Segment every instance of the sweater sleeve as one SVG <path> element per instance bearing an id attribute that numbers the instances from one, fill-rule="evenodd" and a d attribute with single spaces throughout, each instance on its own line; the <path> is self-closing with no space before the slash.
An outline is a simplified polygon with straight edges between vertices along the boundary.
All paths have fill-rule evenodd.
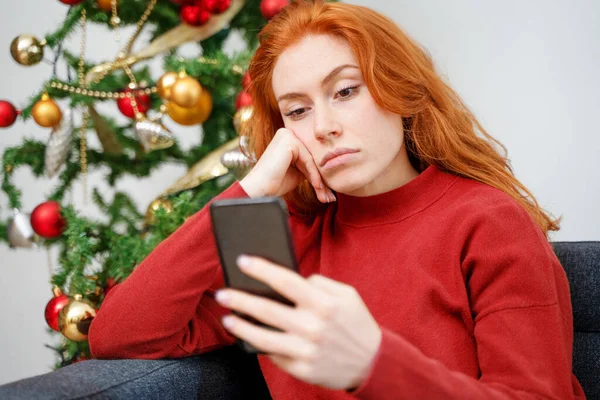
<path id="1" fill-rule="evenodd" d="M 91 324 L 88 336 L 91 354 L 96 358 L 107 359 L 138 358 L 147 359 L 176 358 L 209 351 L 236 342 L 234 338 L 221 326 L 220 318 L 229 312 L 217 303 L 210 294 L 224 285 L 220 264 L 213 236 L 208 206 L 207 204 L 153 250 L 136 268 L 126 280 L 112 288 Z M 240 184 L 236 182 L 214 199 L 248 197 Z"/>
<path id="2" fill-rule="evenodd" d="M 480 370 L 480 376 L 476 378 L 448 368 L 439 361 L 429 358 L 400 335 L 382 327 L 382 341 L 372 364 L 369 376 L 352 394 L 361 399 L 409 399 L 416 398 L 439 399 L 559 399 L 585 398 L 581 387 L 572 374 L 572 316 L 568 283 L 563 269 L 542 232 L 522 208 L 511 201 L 502 201 L 487 208 L 484 215 L 472 216 L 464 233 L 461 266 L 469 298 Z"/>

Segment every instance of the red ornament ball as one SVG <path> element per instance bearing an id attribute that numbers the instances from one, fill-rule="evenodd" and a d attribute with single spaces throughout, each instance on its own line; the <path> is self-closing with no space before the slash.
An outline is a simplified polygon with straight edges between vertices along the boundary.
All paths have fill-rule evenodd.
<path id="1" fill-rule="evenodd" d="M 32 211 L 30 219 L 32 230 L 40 236 L 46 238 L 54 238 L 60 236 L 64 229 L 66 222 L 60 213 L 60 204 L 55 201 L 47 201 L 40 204 Z"/>
<path id="2" fill-rule="evenodd" d="M 47 303 L 45 310 L 45 319 L 49 327 L 58 332 L 59 330 L 58 323 L 59 313 L 64 306 L 69 302 L 69 298 L 66 294 L 62 294 L 59 289 L 58 293 L 55 292 L 55 296 Z"/>
<path id="3" fill-rule="evenodd" d="M 249 74 L 250 73 L 246 72 L 243 77 L 242 84 L 243 88 L 246 90 L 248 89 L 251 83 L 251 79 Z"/>
<path id="4" fill-rule="evenodd" d="M 171 2 L 175 4 L 180 6 L 187 5 L 191 5 L 195 3 L 197 1 L 195 0 L 171 0 Z"/>
<path id="5" fill-rule="evenodd" d="M 211 18 L 211 13 L 207 10 L 197 5 L 186 5 L 181 8 L 180 13 L 180 17 L 183 22 L 189 25 L 194 26 L 201 26 L 205 24 Z"/>
<path id="6" fill-rule="evenodd" d="M 9 102 L 4 100 L 0 100 L 0 128 L 6 128 L 11 126 L 15 122 L 18 115 L 19 114 L 15 107 Z"/>
<path id="7" fill-rule="evenodd" d="M 252 98 L 251 94 L 244 90 L 245 91 L 241 91 L 237 97 L 236 102 L 236 110 L 238 110 L 243 107 L 250 106 L 252 105 Z"/>
<path id="8" fill-rule="evenodd" d="M 130 118 L 135 118 L 135 111 L 131 103 L 131 99 L 127 96 L 126 97 L 117 99 L 117 105 L 121 113 L 126 116 Z M 151 99 L 149 95 L 143 94 L 137 94 L 135 98 L 137 105 L 137 107 L 140 113 L 146 113 L 150 109 L 151 105 Z M 125 89 L 125 93 L 131 92 L 133 90 L 129 88 Z"/>
<path id="9" fill-rule="evenodd" d="M 85 0 L 59 0 L 61 3 L 66 4 L 72 6 L 76 5 L 84 1 Z"/>
<path id="10" fill-rule="evenodd" d="M 260 10 L 265 19 L 270 19 L 280 12 L 284 7 L 290 4 L 290 0 L 262 0 L 260 4 Z"/>
<path id="11" fill-rule="evenodd" d="M 200 6 L 208 11 L 213 14 L 220 14 L 224 12 L 229 8 L 231 4 L 231 0 L 200 0 Z"/>

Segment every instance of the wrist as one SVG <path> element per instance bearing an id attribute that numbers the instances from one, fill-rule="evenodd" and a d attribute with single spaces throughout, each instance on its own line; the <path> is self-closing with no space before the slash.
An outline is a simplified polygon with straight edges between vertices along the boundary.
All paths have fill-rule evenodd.
<path id="1" fill-rule="evenodd" d="M 383 333 L 378 325 L 376 325 L 376 329 L 373 334 L 374 338 L 368 351 L 364 361 L 362 370 L 358 373 L 354 380 L 351 382 L 348 389 L 345 390 L 348 392 L 352 392 L 356 391 L 359 387 L 363 386 L 366 381 L 370 378 L 375 363 L 376 363 L 382 340 L 382 335 Z"/>
<path id="2" fill-rule="evenodd" d="M 265 192 L 261 189 L 256 180 L 254 176 L 250 173 L 245 176 L 239 183 L 240 185 L 248 195 L 251 198 L 261 197 L 265 196 Z"/>

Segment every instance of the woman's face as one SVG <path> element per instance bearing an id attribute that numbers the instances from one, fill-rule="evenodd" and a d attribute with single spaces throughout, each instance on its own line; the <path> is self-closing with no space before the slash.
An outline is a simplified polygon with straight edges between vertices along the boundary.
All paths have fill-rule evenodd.
<path id="1" fill-rule="evenodd" d="M 356 57 L 346 41 L 330 35 L 312 35 L 304 38 L 297 44 L 286 49 L 277 60 L 272 77 L 273 90 L 286 128 L 291 129 L 312 155 L 325 182 L 332 190 L 349 195 L 366 196 L 386 192 L 402 185 L 417 175 L 409 162 L 403 142 L 402 116 L 383 110 L 374 101 L 363 79 Z M 328 154 L 334 155 L 344 153 L 327 161 Z"/>

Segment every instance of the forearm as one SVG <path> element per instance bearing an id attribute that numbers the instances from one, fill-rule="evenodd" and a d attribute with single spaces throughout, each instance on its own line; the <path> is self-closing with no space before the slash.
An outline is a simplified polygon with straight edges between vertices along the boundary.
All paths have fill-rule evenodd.
<path id="1" fill-rule="evenodd" d="M 482 371 L 482 376 L 478 379 L 458 371 L 452 371 L 440 362 L 427 356 L 401 336 L 382 327 L 382 339 L 380 347 L 372 365 L 368 378 L 352 394 L 360 399 L 369 400 L 413 399 L 417 398 L 430 399 L 486 399 L 497 400 L 520 399 L 564 399 L 573 398 L 569 382 L 569 372 L 565 371 L 564 376 L 550 376 L 541 371 L 537 377 L 532 370 L 530 376 L 520 376 L 510 371 L 505 371 L 503 376 L 493 376 Z M 546 381 L 554 383 L 547 386 Z"/>
<path id="2" fill-rule="evenodd" d="M 183 356 L 194 350 L 228 340 L 228 336 L 218 322 L 218 314 L 225 313 L 211 298 L 202 299 L 205 292 L 224 286 L 213 236 L 208 207 L 204 207 L 157 247 L 135 270 L 126 280 L 112 289 L 91 325 L 88 339 L 93 355 L 100 358 L 155 358 Z M 237 183 L 216 198 L 241 197 L 247 196 Z M 203 338 L 211 338 L 203 344 Z"/>

